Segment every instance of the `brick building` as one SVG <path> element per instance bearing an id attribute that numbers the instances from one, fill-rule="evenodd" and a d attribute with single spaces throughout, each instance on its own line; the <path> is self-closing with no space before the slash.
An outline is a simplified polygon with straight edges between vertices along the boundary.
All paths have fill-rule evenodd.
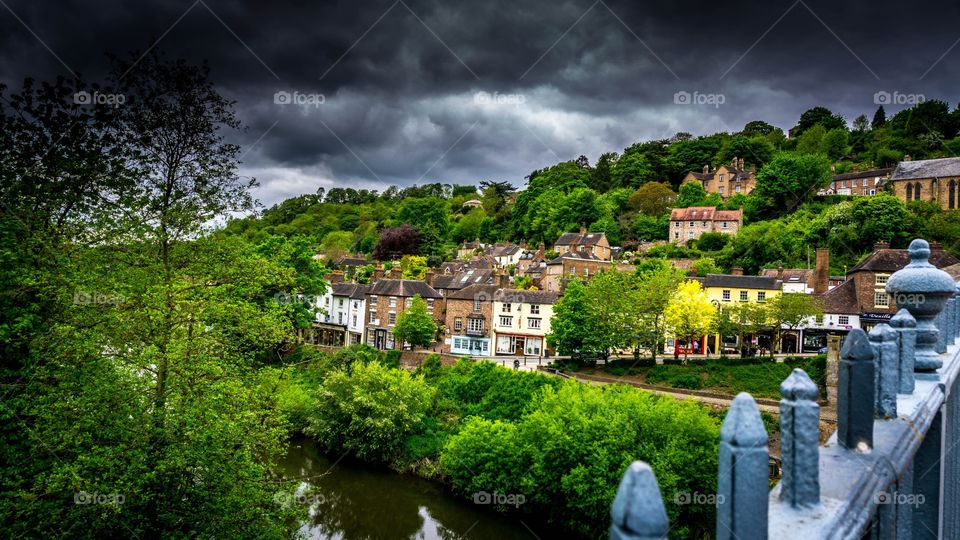
<path id="1" fill-rule="evenodd" d="M 579 233 L 568 233 L 562 234 L 554 244 L 554 250 L 558 252 L 561 256 L 570 253 L 581 253 L 603 261 L 607 261 L 611 260 L 611 246 L 604 232 L 589 232 L 582 226 Z"/>
<path id="2" fill-rule="evenodd" d="M 365 343 L 378 349 L 400 349 L 402 345 L 396 343 L 392 333 L 398 315 L 411 303 L 414 296 L 419 295 L 425 300 L 429 311 L 438 325 L 443 325 L 444 297 L 424 281 L 402 279 L 399 266 L 394 266 L 388 279 L 381 277 L 383 270 L 378 268 L 375 272 L 368 290 L 365 294 L 366 304 Z"/>
<path id="3" fill-rule="evenodd" d="M 600 271 L 614 266 L 610 260 L 604 260 L 592 254 L 583 252 L 567 252 L 545 263 L 540 280 L 542 290 L 558 292 L 562 291 L 566 280 L 577 278 L 586 281 Z"/>
<path id="4" fill-rule="evenodd" d="M 877 169 L 833 175 L 830 185 L 819 193 L 826 195 L 834 194 L 841 195 L 868 196 L 875 195 L 890 177 L 894 169 L 892 168 Z"/>
<path id="5" fill-rule="evenodd" d="M 960 157 L 914 161 L 907 156 L 897 165 L 886 184 L 886 189 L 904 202 L 919 200 L 937 202 L 942 210 L 960 209 Z"/>
<path id="6" fill-rule="evenodd" d="M 674 208 L 671 212 L 669 231 L 670 242 L 682 244 L 698 238 L 705 232 L 716 232 L 735 235 L 743 223 L 743 210 L 718 210 L 713 207 L 690 207 L 688 208 Z"/>
<path id="7" fill-rule="evenodd" d="M 722 165 L 712 172 L 709 165 L 705 165 L 702 172 L 689 171 L 681 183 L 699 182 L 707 193 L 715 193 L 726 199 L 733 195 L 739 194 L 748 195 L 756 186 L 756 174 L 754 165 L 747 170 L 743 159 L 734 157 L 729 165 Z"/>
<path id="8" fill-rule="evenodd" d="M 443 350 L 455 354 L 465 354 L 473 356 L 493 356 L 493 341 L 492 336 L 494 295 L 500 284 L 483 284 L 473 284 L 449 294 L 446 298 L 446 311 Z"/>

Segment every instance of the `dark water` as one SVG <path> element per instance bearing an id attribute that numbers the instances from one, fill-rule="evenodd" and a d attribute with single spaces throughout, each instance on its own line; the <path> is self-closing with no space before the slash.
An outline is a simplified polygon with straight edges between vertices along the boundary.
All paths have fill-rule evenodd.
<path id="1" fill-rule="evenodd" d="M 452 539 L 459 538 L 508 540 L 550 538 L 557 531 L 549 531 L 535 521 L 527 518 L 520 519 L 499 514 L 486 507 L 452 495 L 435 483 L 407 475 L 401 475 L 385 470 L 376 470 L 343 460 L 336 462 L 321 454 L 311 441 L 305 439 L 293 441 L 286 457 L 278 465 L 289 478 L 299 478 L 313 486 L 312 493 L 296 498 L 295 503 L 311 504 L 309 521 L 301 530 L 307 538 L 347 540 L 366 539 Z"/>

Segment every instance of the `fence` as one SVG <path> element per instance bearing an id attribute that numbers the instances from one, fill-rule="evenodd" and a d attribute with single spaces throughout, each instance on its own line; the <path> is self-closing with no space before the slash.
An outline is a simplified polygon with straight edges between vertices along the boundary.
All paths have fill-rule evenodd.
<path id="1" fill-rule="evenodd" d="M 879 324 L 868 335 L 859 329 L 851 331 L 841 351 L 837 407 L 838 427 L 824 446 L 819 445 L 819 409 L 816 384 L 798 368 L 781 384 L 780 419 L 783 478 L 771 491 L 768 486 L 768 437 L 754 399 L 745 392 L 735 398 L 720 429 L 716 537 L 720 539 L 813 538 L 885 538 L 908 539 L 960 538 L 960 449 L 954 447 L 960 442 L 960 345 L 960 288 L 947 274 L 929 264 L 929 243 L 919 239 L 909 244 L 910 263 L 887 280 L 886 291 L 900 309 L 888 324 Z M 630 540 L 667 538 L 670 527 L 653 469 L 639 460 L 627 469 L 612 505 L 610 538 Z"/>

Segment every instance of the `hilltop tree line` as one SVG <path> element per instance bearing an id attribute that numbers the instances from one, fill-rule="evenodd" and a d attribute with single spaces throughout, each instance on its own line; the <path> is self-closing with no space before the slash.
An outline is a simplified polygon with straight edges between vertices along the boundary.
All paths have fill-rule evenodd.
<path id="1" fill-rule="evenodd" d="M 925 203 L 905 204 L 885 196 L 871 202 L 847 196 L 817 197 L 817 191 L 828 185 L 833 174 L 891 166 L 907 155 L 920 159 L 950 156 L 960 152 L 960 107 L 951 110 L 945 101 L 930 100 L 888 116 L 882 105 L 869 118 L 863 113 L 849 125 L 843 117 L 822 106 L 805 111 L 788 133 L 761 120 L 748 122 L 740 132 L 699 136 L 681 132 L 668 139 L 639 142 L 619 152 L 604 152 L 592 165 L 585 155 L 531 172 L 523 181 L 481 180 L 477 186 L 436 183 L 376 191 L 339 187 L 285 200 L 257 216 L 231 221 L 225 230 L 256 241 L 267 236 L 303 237 L 330 261 L 348 253 L 360 253 L 378 260 L 397 260 L 408 254 L 425 257 L 431 266 L 452 257 L 456 244 L 477 239 L 487 243 L 502 241 L 552 244 L 560 234 L 584 228 L 605 233 L 612 244 L 631 249 L 642 243 L 667 239 L 670 208 L 705 205 L 744 210 L 746 225 L 736 240 L 709 236 L 687 249 L 661 248 L 653 256 L 710 256 L 723 270 L 739 264 L 753 271 L 763 267 L 805 265 L 813 248 L 826 245 L 836 250 L 835 271 L 854 263 L 875 241 L 886 240 L 899 247 L 910 235 L 921 235 L 943 242 L 951 252 L 960 250 L 960 220 Z M 697 182 L 680 184 L 687 172 L 728 164 L 735 158 L 743 159 L 745 168 L 757 170 L 757 188 L 749 195 L 737 194 L 724 201 L 716 194 L 707 194 Z"/>

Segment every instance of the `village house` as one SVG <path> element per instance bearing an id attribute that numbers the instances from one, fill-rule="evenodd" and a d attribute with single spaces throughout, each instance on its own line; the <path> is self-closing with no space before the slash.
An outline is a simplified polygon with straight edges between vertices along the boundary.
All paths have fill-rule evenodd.
<path id="1" fill-rule="evenodd" d="M 718 210 L 713 207 L 690 207 L 688 208 L 674 208 L 671 212 L 669 231 L 670 242 L 682 244 L 698 238 L 704 233 L 713 232 L 735 235 L 743 225 L 743 210 Z"/>
<path id="2" fill-rule="evenodd" d="M 708 194 L 714 193 L 718 194 L 725 200 L 736 194 L 748 195 L 756 186 L 756 176 L 755 167 L 751 166 L 748 171 L 745 167 L 743 158 L 734 157 L 729 165 L 722 165 L 712 172 L 709 165 L 704 165 L 702 172 L 689 171 L 681 183 L 699 182 Z"/>
<path id="3" fill-rule="evenodd" d="M 593 276 L 602 270 L 610 268 L 614 265 L 610 260 L 604 260 L 592 254 L 578 251 L 564 253 L 553 259 L 545 262 L 540 280 L 541 288 L 546 291 L 561 292 L 567 280 L 577 278 L 583 281 L 587 281 Z M 528 267 L 528 276 L 530 270 Z"/>
<path id="4" fill-rule="evenodd" d="M 486 249 L 486 245 L 480 242 L 479 238 L 473 241 L 464 241 L 458 246 L 457 255 L 457 259 L 465 259 L 473 256 L 478 253 L 478 249 L 481 252 Z"/>
<path id="5" fill-rule="evenodd" d="M 879 192 L 893 171 L 893 167 L 834 175 L 828 187 L 818 192 L 821 196 L 835 194 L 840 195 L 871 196 Z"/>
<path id="6" fill-rule="evenodd" d="M 446 298 L 446 312 L 444 332 L 445 337 L 442 349 L 446 352 L 476 356 L 493 356 L 493 305 L 495 290 L 507 285 L 508 276 L 501 274 L 497 283 L 475 283 L 449 294 Z"/>
<path id="7" fill-rule="evenodd" d="M 778 296 L 782 293 L 782 281 L 773 277 L 743 275 L 743 269 L 735 266 L 729 274 L 709 274 L 705 277 L 696 278 L 702 285 L 709 301 L 720 309 L 734 309 L 738 304 L 751 303 L 763 304 Z M 725 350 L 738 350 L 743 344 L 737 343 L 737 337 L 714 335 L 703 337 L 696 350 L 700 352 L 706 349 L 713 353 L 717 353 Z M 769 341 L 760 341 L 752 346 L 763 346 L 769 348 Z M 726 339 L 734 341 L 723 341 Z"/>
<path id="8" fill-rule="evenodd" d="M 579 253 L 584 254 L 601 261 L 611 261 L 611 246 L 604 232 L 588 232 L 585 227 L 581 227 L 580 232 L 576 233 L 571 232 L 562 234 L 554 244 L 553 249 L 562 256 L 571 253 Z"/>
<path id="9" fill-rule="evenodd" d="M 378 349 L 402 349 L 402 344 L 397 344 L 392 332 L 399 314 L 411 305 L 413 297 L 419 294 L 424 300 L 437 325 L 444 325 L 443 314 L 444 300 L 442 295 L 424 281 L 403 279 L 399 265 L 394 265 L 388 278 L 384 278 L 382 267 L 375 270 L 369 288 L 365 294 L 367 315 L 365 325 L 365 343 Z"/>
<path id="10" fill-rule="evenodd" d="M 870 254 L 847 272 L 845 282 L 823 293 L 822 297 L 824 313 L 823 321 L 810 321 L 808 325 L 810 329 L 830 329 L 838 333 L 845 333 L 855 328 L 861 328 L 868 332 L 879 323 L 888 321 L 897 311 L 895 303 L 888 295 L 885 289 L 888 277 L 909 264 L 909 255 L 906 249 L 891 249 L 886 242 L 877 242 Z M 945 252 L 940 244 L 931 242 L 931 254 L 928 262 L 938 268 L 944 268 L 959 263 L 960 260 Z M 818 250 L 818 261 L 822 250 Z M 811 335 L 809 329 L 806 334 Z"/>
<path id="11" fill-rule="evenodd" d="M 496 244 L 487 248 L 487 254 L 492 257 L 499 267 L 507 267 L 518 263 L 524 251 L 522 246 L 514 244 Z"/>
<path id="12" fill-rule="evenodd" d="M 960 158 L 955 157 L 926 160 L 912 161 L 909 156 L 905 156 L 904 160 L 897 165 L 886 184 L 886 189 L 905 203 L 916 200 L 936 202 L 943 210 L 960 209 Z"/>
<path id="13" fill-rule="evenodd" d="M 543 356 L 551 353 L 546 343 L 546 336 L 550 331 L 550 322 L 553 315 L 553 308 L 560 295 L 555 291 L 536 291 L 501 288 L 495 291 L 492 312 L 495 343 L 495 354 L 517 356 Z"/>

